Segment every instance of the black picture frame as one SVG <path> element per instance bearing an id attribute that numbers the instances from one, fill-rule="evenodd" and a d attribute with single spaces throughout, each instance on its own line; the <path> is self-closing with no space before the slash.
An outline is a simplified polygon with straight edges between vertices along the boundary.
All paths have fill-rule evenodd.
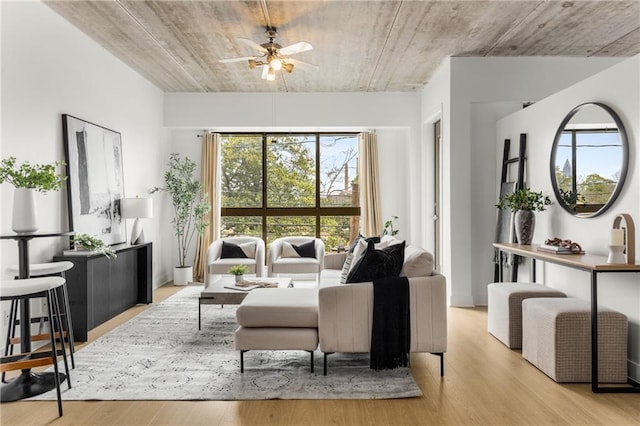
<path id="1" fill-rule="evenodd" d="M 67 114 L 62 114 L 63 137 L 66 161 L 69 226 L 74 233 L 84 233 L 99 238 L 109 245 L 113 245 L 126 242 L 126 226 L 121 214 L 121 200 L 124 196 L 124 183 L 122 153 L 122 138 L 119 132 L 101 126 Z"/>

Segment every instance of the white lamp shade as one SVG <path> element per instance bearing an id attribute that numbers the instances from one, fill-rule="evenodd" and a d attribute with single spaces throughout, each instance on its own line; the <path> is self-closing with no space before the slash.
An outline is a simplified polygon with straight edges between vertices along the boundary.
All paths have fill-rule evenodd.
<path id="1" fill-rule="evenodd" d="M 121 198 L 121 210 L 123 218 L 152 218 L 153 207 L 152 198 Z"/>

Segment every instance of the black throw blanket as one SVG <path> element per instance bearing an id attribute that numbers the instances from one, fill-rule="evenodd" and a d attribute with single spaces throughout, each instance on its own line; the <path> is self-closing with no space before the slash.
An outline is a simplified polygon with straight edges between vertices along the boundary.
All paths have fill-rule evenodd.
<path id="1" fill-rule="evenodd" d="M 408 361 L 410 346 L 410 326 L 409 283 L 407 277 L 389 277 L 373 280 L 374 298 L 372 332 L 371 341 L 370 368 L 376 370 L 391 369 L 408 366 Z"/>

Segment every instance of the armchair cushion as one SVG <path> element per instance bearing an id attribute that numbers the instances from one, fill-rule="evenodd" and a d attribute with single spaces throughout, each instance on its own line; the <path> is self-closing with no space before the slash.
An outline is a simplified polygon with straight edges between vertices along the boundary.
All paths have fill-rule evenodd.
<path id="1" fill-rule="evenodd" d="M 249 258 L 254 259 L 256 250 L 256 244 L 252 242 L 249 242 L 241 244 L 237 244 L 229 242 L 223 241 L 222 246 L 220 258 L 222 259 L 239 258 Z"/>
<path id="2" fill-rule="evenodd" d="M 347 277 L 347 283 L 368 282 L 378 278 L 389 277 L 398 277 L 403 267 L 404 259 L 405 241 L 377 250 L 373 241 L 369 241 L 363 256 L 350 271 Z"/>
<path id="3" fill-rule="evenodd" d="M 281 257 L 286 258 L 316 258 L 315 241 L 313 240 L 309 240 L 311 241 L 298 245 L 283 241 L 282 248 Z"/>

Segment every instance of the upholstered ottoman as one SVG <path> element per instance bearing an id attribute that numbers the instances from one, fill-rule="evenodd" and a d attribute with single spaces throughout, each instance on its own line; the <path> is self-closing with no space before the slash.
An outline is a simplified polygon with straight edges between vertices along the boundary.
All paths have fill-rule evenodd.
<path id="1" fill-rule="evenodd" d="M 251 350 L 303 350 L 311 352 L 311 372 L 314 371 L 313 353 L 318 345 L 318 290 L 314 288 L 272 288 L 268 289 L 256 289 L 251 291 L 236 310 L 236 319 L 240 327 L 235 331 L 235 349 L 240 351 L 241 371 L 244 372 L 244 352 Z"/>
<path id="2" fill-rule="evenodd" d="M 494 336 L 504 343 L 508 347 L 514 349 L 518 349 L 522 347 L 522 301 L 525 299 L 539 297 L 566 297 L 564 293 L 542 285 L 533 283 L 492 283 L 488 285 L 488 331 Z"/>
<path id="3" fill-rule="evenodd" d="M 589 302 L 574 298 L 535 298 L 523 300 L 523 337 L 522 356 L 551 378 L 557 382 L 591 382 L 591 314 Z M 624 314 L 604 308 L 598 308 L 598 355 L 599 359 L 598 380 L 604 383 L 623 383 L 627 381 L 627 319 Z"/>

